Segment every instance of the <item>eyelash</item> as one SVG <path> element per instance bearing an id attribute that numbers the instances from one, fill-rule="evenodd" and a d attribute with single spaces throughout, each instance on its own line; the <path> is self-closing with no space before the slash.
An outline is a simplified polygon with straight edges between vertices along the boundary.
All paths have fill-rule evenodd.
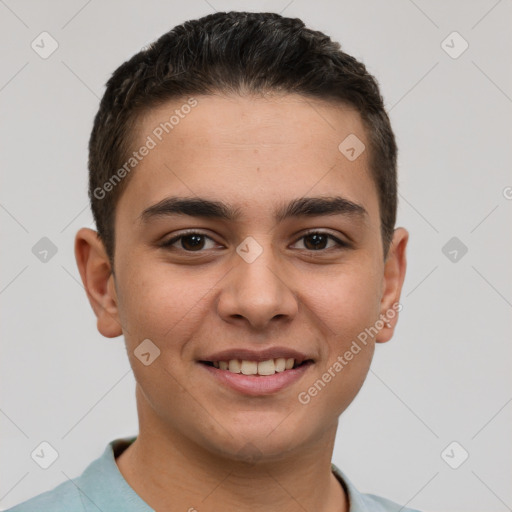
<path id="1" fill-rule="evenodd" d="M 211 237 L 206 234 L 199 231 L 190 230 L 182 233 L 179 235 L 169 240 L 164 242 L 160 245 L 162 248 L 175 249 L 189 253 L 198 253 L 205 252 L 205 250 L 191 251 L 180 248 L 178 249 L 171 246 L 182 239 L 194 235 L 198 235 L 213 240 Z M 323 231 L 313 230 L 302 235 L 301 237 L 297 239 L 295 243 L 304 238 L 315 234 L 324 235 L 336 242 L 337 247 L 324 249 L 313 250 L 303 249 L 309 252 L 316 252 L 320 253 L 335 249 L 341 249 L 351 247 L 348 243 L 341 240 L 328 232 Z"/>

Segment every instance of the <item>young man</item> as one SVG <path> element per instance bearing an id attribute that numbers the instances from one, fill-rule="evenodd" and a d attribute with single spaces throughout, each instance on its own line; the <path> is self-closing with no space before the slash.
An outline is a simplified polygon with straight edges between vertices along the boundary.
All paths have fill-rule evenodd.
<path id="1" fill-rule="evenodd" d="M 322 33 L 308 30 L 300 20 L 269 13 L 221 12 L 179 25 L 118 68 L 108 83 L 90 138 L 90 199 L 98 232 L 84 228 L 77 232 L 75 250 L 78 267 L 102 336 L 124 336 L 135 378 L 139 425 L 139 436 L 116 440 L 77 478 L 11 509 L 16 512 L 81 510 L 122 511 L 284 511 L 346 512 L 399 510 L 399 505 L 383 498 L 359 493 L 343 472 L 331 463 L 338 419 L 359 392 L 369 369 L 376 343 L 388 342 L 396 325 L 406 267 L 407 230 L 396 227 L 396 142 L 376 82 L 363 66 Z"/>

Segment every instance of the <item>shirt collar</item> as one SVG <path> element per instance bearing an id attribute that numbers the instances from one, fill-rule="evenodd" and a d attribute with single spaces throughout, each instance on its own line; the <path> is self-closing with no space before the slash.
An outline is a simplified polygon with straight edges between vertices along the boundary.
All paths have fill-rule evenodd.
<path id="1" fill-rule="evenodd" d="M 358 491 L 354 485 L 342 471 L 333 463 L 331 463 L 331 469 L 335 476 L 343 487 L 347 495 L 348 499 L 349 507 L 348 512 L 370 512 L 373 510 L 368 507 L 367 501 L 364 496 Z"/>
<path id="2" fill-rule="evenodd" d="M 111 510 L 127 512 L 155 512 L 133 489 L 124 478 L 116 464 L 115 457 L 127 448 L 137 437 L 115 439 L 108 444 L 102 455 L 88 466 L 81 476 L 78 488 L 85 512 L 94 512 Z"/>

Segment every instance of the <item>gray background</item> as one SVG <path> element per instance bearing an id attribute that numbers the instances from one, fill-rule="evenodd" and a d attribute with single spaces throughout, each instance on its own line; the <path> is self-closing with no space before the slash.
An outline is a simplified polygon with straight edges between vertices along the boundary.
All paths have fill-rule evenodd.
<path id="1" fill-rule="evenodd" d="M 512 3 L 508 0 L 448 1 L 277 1 L 269 2 L 189 1 L 0 1 L 2 67 L 0 71 L 1 167 L 0 217 L 2 242 L 0 288 L 2 349 L 0 420 L 1 441 L 0 504 L 4 509 L 80 474 L 113 438 L 137 434 L 134 383 L 122 338 L 106 339 L 99 334 L 76 267 L 73 251 L 74 234 L 81 226 L 93 226 L 87 198 L 87 142 L 105 82 L 117 66 L 167 30 L 186 20 L 222 10 L 273 11 L 303 19 L 309 27 L 326 32 L 342 44 L 342 48 L 363 61 L 379 81 L 399 144 L 400 200 L 398 225 L 409 229 L 408 269 L 402 297 L 403 311 L 393 340 L 377 347 L 372 369 L 358 397 L 341 418 L 333 460 L 359 488 L 425 511 L 512 511 L 512 393 L 511 378 L 512 232 L 510 225 L 512 202 L 510 115 L 512 111 L 511 34 Z M 29 455 L 44 440 L 56 448 L 59 458 L 45 471 Z M 45 60 L 30 47 L 43 30 L 49 32 L 60 46 Z M 59 251 L 44 263 L 32 253 L 33 245 L 47 236 Z M 440 455 L 453 440 L 462 446 L 444 456 L 454 465 L 466 449 L 470 458 L 453 470 Z M 458 260 L 441 250 L 452 237 L 458 237 Z M 457 31 L 470 46 L 459 56 L 463 41 L 450 33 Z M 461 257 L 460 243 L 469 250 Z"/>

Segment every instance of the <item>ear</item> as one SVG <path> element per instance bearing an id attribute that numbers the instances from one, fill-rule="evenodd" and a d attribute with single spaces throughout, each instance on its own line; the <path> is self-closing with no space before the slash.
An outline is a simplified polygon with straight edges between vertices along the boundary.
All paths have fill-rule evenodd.
<path id="1" fill-rule="evenodd" d="M 384 266 L 383 287 L 382 286 L 383 294 L 381 300 L 381 314 L 380 318 L 384 321 L 384 325 L 377 335 L 375 341 L 379 343 L 385 342 L 391 339 L 398 320 L 398 313 L 401 309 L 399 302 L 406 271 L 406 248 L 409 237 L 408 231 L 403 228 L 398 228 L 394 230 L 394 234 Z M 385 324 L 389 321 L 390 327 Z"/>
<path id="2" fill-rule="evenodd" d="M 80 228 L 75 237 L 75 258 L 88 299 L 97 318 L 97 329 L 103 336 L 111 338 L 119 336 L 123 333 L 118 311 L 114 277 L 109 260 L 103 244 L 96 231 L 88 228 Z"/>

